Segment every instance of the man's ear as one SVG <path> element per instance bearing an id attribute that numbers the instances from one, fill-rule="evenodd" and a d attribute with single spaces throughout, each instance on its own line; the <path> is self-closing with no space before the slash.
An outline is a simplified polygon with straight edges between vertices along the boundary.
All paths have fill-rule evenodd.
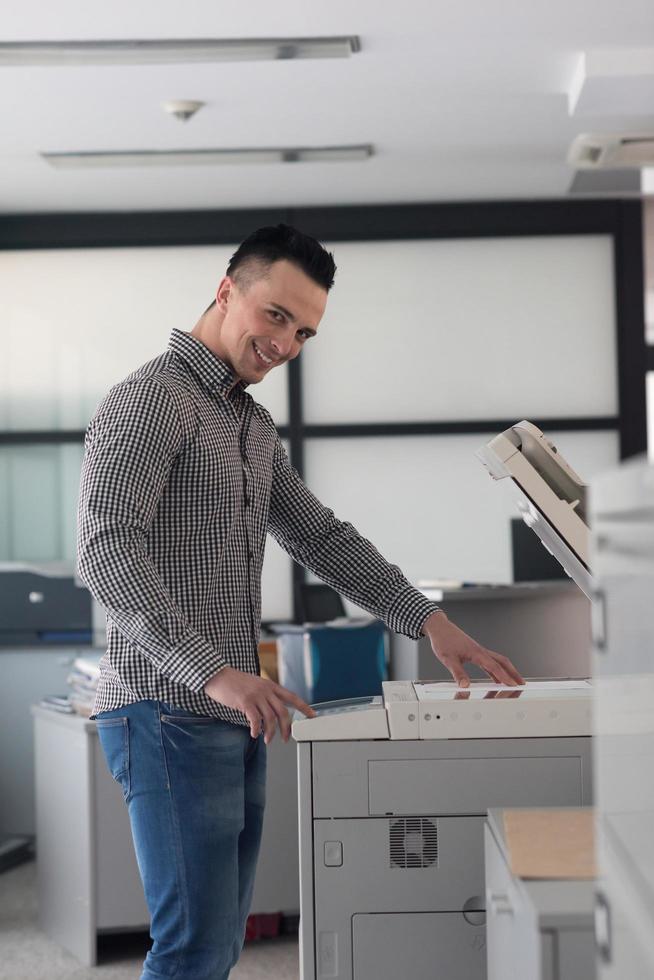
<path id="1" fill-rule="evenodd" d="M 216 304 L 223 313 L 227 313 L 228 305 L 232 296 L 233 283 L 230 277 L 224 276 L 218 287 L 216 295 Z"/>

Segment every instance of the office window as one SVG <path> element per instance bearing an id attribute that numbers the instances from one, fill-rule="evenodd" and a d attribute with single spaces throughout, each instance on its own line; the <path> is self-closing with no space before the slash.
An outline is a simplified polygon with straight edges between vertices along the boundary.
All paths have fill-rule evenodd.
<path id="1" fill-rule="evenodd" d="M 339 269 L 319 337 L 308 344 L 303 356 L 304 420 L 309 423 L 377 422 L 612 415 L 617 414 L 615 299 L 611 236 L 569 236 L 337 243 L 332 246 Z"/>
<path id="2" fill-rule="evenodd" d="M 308 439 L 305 450 L 307 484 L 340 518 L 351 521 L 389 560 L 398 563 L 410 580 L 441 578 L 487 582 L 508 582 L 512 580 L 509 521 L 519 513 L 508 488 L 492 480 L 474 454 L 490 435 Z M 555 445 L 584 480 L 618 463 L 618 436 L 611 432 L 565 433 L 547 432 Z"/>
<path id="3" fill-rule="evenodd" d="M 75 249 L 0 252 L 0 305 L 4 355 L 0 361 L 0 430 L 39 430 L 84 429 L 98 403 L 110 386 L 166 349 L 171 329 L 190 330 L 211 300 L 235 246 L 188 246 L 180 247 Z M 287 368 L 276 369 L 257 389 L 257 398 L 270 410 L 277 424 L 287 424 Z"/>
<path id="4" fill-rule="evenodd" d="M 80 471 L 83 449 L 82 444 L 0 446 L 0 561 L 72 562 L 75 554 L 76 512 Z"/>
<path id="5" fill-rule="evenodd" d="M 284 620 L 291 621 L 293 617 L 292 586 L 291 581 L 291 559 L 272 537 L 268 534 L 262 573 L 262 620 Z"/>
<path id="6" fill-rule="evenodd" d="M 310 342 L 293 369 L 303 397 L 289 418 L 288 370 L 276 370 L 251 393 L 269 409 L 279 426 L 292 424 L 296 460 L 305 452 L 307 482 L 345 517 L 350 517 L 415 578 L 436 575 L 504 581 L 510 576 L 508 520 L 514 508 L 468 453 L 490 436 L 474 434 L 478 421 L 557 418 L 567 428 L 559 443 L 583 476 L 618 461 L 618 436 L 623 455 L 638 450 L 640 434 L 625 425 L 641 409 L 623 382 L 618 405 L 617 378 L 637 363 L 631 336 L 638 313 L 623 303 L 633 286 L 624 259 L 629 229 L 638 225 L 633 207 L 614 205 L 571 205 L 562 219 L 560 207 L 519 205 L 476 211 L 467 206 L 408 208 L 408 214 L 382 208 L 358 217 L 321 211 L 279 215 L 279 220 L 303 221 L 333 249 L 339 269 L 319 338 Z M 234 246 L 156 246 L 0 252 L 0 314 L 8 354 L 0 366 L 0 433 L 81 431 L 109 385 L 164 349 L 171 327 L 190 328 L 210 300 Z M 28 518 L 37 496 L 20 488 L 41 481 L 54 508 L 62 475 L 61 446 L 26 446 L 5 446 L 0 455 L 0 492 L 19 516 L 0 516 L 0 554 L 63 554 L 69 535 L 64 514 L 50 520 L 46 506 L 33 522 Z M 286 616 L 291 608 L 290 563 L 272 541 L 264 563 L 263 618 Z M 458 424 L 468 436 L 398 436 L 394 423 Z M 147 234 L 155 244 L 162 235 L 157 223 L 135 217 L 126 235 Z M 365 438 L 344 427 L 355 423 L 388 426 L 384 437 Z M 399 507 L 418 528 L 406 535 L 393 515 Z M 181 238 L 195 234 L 195 218 L 178 217 Z M 77 222 L 80 239 L 93 241 L 94 230 Z M 313 425 L 329 425 L 329 439 L 318 437 Z M 319 231 L 322 221 L 350 241 Z M 357 240 L 366 227 L 381 239 Z M 617 328 L 623 341 L 618 366 Z M 403 240 L 386 239 L 396 227 Z M 206 236 L 206 224 L 198 223 L 198 236 Z M 583 431 L 569 432 L 578 418 Z"/>
<path id="7" fill-rule="evenodd" d="M 76 513 L 83 448 L 81 444 L 0 446 L 0 562 L 74 563 L 76 546 Z M 291 560 L 272 538 L 268 536 L 262 575 L 262 618 L 267 619 L 283 619 L 292 617 L 291 580 Z"/>
<path id="8" fill-rule="evenodd" d="M 645 294 L 645 323 L 646 343 L 654 346 L 654 199 L 648 198 L 643 201 L 644 258 Z"/>
<path id="9" fill-rule="evenodd" d="M 291 621 L 293 617 L 292 582 L 292 560 L 270 534 L 267 538 L 262 573 L 262 620 L 284 620 Z M 287 441 L 282 440 L 287 453 L 289 449 Z"/>

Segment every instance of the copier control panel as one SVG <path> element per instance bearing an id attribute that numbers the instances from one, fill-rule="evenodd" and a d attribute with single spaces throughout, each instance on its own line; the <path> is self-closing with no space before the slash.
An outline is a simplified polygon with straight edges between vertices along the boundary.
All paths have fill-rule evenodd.
<path id="1" fill-rule="evenodd" d="M 389 738 L 389 732 L 386 709 L 381 696 L 347 699 L 321 703 L 313 706 L 316 712 L 316 717 L 309 719 L 299 711 L 295 711 L 292 731 L 295 741 L 307 741 L 352 740 Z"/>

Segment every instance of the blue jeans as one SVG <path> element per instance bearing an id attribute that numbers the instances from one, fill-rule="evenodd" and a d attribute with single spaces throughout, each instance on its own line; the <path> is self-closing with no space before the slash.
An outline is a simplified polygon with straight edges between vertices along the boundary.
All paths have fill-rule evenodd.
<path id="1" fill-rule="evenodd" d="M 225 980 L 240 955 L 252 893 L 263 820 L 266 751 L 262 736 L 254 741 L 247 728 L 192 713 L 161 702 L 143 701 L 97 715 L 97 730 L 109 769 L 121 787 L 128 808 L 137 859 L 151 920 L 152 949 L 147 954 L 141 979 L 170 978 L 177 980 Z"/>

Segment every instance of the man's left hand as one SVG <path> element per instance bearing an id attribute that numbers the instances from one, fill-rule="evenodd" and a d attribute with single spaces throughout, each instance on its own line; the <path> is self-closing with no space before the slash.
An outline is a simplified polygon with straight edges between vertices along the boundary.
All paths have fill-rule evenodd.
<path id="1" fill-rule="evenodd" d="M 512 686 L 524 684 L 524 680 L 518 671 L 507 657 L 489 650 L 482 646 L 448 619 L 443 611 L 439 610 L 428 617 L 423 627 L 422 634 L 429 637 L 434 654 L 449 671 L 459 687 L 469 687 L 470 680 L 462 665 L 466 663 L 475 664 L 487 673 L 496 683 Z"/>

